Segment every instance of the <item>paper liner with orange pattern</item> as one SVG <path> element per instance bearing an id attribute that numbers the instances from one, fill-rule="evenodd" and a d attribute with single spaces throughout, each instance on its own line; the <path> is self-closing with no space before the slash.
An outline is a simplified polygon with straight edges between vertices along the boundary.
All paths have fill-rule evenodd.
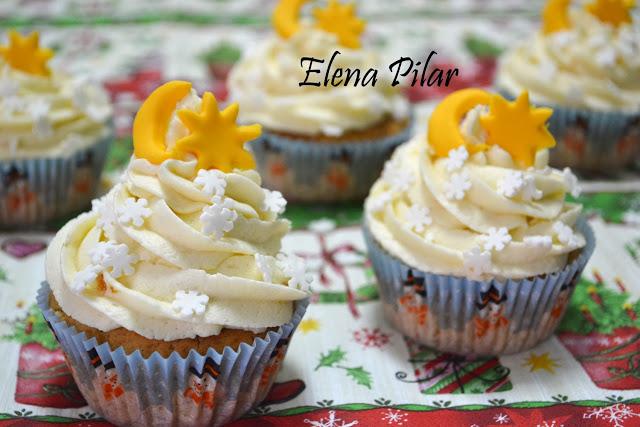
<path id="1" fill-rule="evenodd" d="M 444 352 L 479 355 L 492 355 L 516 353 L 533 347 L 551 335 L 559 324 L 575 286 L 595 247 L 594 233 L 582 218 L 576 227 L 585 236 L 586 244 L 572 261 L 560 271 L 527 279 L 519 279 L 478 281 L 456 276 L 435 274 L 412 268 L 386 251 L 375 239 L 365 223 L 364 233 L 368 251 L 379 285 L 383 308 L 387 319 L 405 335 L 423 344 Z"/>
<path id="2" fill-rule="evenodd" d="M 139 351 L 127 355 L 122 348 L 112 349 L 108 343 L 98 344 L 95 338 L 89 338 L 64 322 L 49 307 L 50 287 L 45 281 L 38 292 L 37 301 L 44 316 L 65 354 L 66 360 L 80 391 L 93 410 L 109 421 L 117 425 L 136 426 L 188 426 L 203 425 L 220 426 L 240 417 L 248 412 L 265 398 L 280 369 L 292 335 L 306 311 L 308 299 L 296 302 L 292 320 L 277 330 L 268 332 L 265 338 L 256 338 L 252 345 L 242 343 L 237 351 L 227 346 L 221 354 L 210 348 L 204 355 L 192 350 L 186 358 L 174 352 L 168 358 L 156 353 L 145 359 Z"/>

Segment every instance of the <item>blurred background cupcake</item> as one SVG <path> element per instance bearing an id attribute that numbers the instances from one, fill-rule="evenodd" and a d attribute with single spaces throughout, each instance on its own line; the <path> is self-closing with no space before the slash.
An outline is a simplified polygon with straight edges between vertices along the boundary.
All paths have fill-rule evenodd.
<path id="1" fill-rule="evenodd" d="M 568 166 L 582 170 L 612 173 L 637 161 L 640 150 L 640 29 L 632 14 L 633 0 L 591 0 L 587 2 L 564 0 L 549 0 L 543 10 L 541 28 L 534 36 L 506 53 L 500 64 L 496 79 L 498 89 L 513 99 L 522 90 L 529 90 L 533 103 L 554 107 L 554 113 L 550 120 L 549 128 L 559 144 L 551 153 L 551 163 L 556 166 Z"/>
<path id="2" fill-rule="evenodd" d="M 514 103 L 479 89 L 465 89 L 448 96 L 435 109 L 429 121 L 428 137 L 417 136 L 396 150 L 365 202 L 364 232 L 371 261 L 379 283 L 383 308 L 388 319 L 405 335 L 421 343 L 445 352 L 490 355 L 519 352 L 534 346 L 552 334 L 563 315 L 570 295 L 594 248 L 593 232 L 580 216 L 581 205 L 565 202 L 565 194 L 578 192 L 577 179 L 567 168 L 563 171 L 548 168 L 548 150 L 556 144 L 545 126 L 552 110 L 530 107 L 526 91 Z"/>
<path id="3" fill-rule="evenodd" d="M 262 138 L 252 146 L 260 172 L 267 187 L 278 190 L 294 201 L 342 201 L 362 199 L 379 173 L 385 160 L 396 146 L 408 138 L 411 124 L 409 103 L 397 87 L 392 87 L 385 77 L 379 74 L 376 86 L 354 87 L 355 76 L 348 86 L 299 86 L 305 81 L 307 64 L 301 68 L 301 57 L 312 57 L 325 60 L 324 65 L 314 64 L 324 70 L 335 51 L 341 51 L 333 62 L 332 69 L 359 69 L 361 82 L 368 68 L 380 66 L 377 53 L 362 48 L 360 39 L 366 23 L 354 14 L 354 6 L 333 0 L 324 8 L 314 7 L 312 19 L 300 18 L 302 2 L 282 0 L 276 7 L 272 18 L 275 31 L 262 45 L 247 54 L 233 69 L 229 78 L 230 98 L 244 105 L 240 120 L 261 123 L 264 129 Z M 310 81 L 325 80 L 323 73 L 310 74 Z"/>
<path id="4" fill-rule="evenodd" d="M 0 227 L 8 228 L 40 226 L 86 207 L 94 196 L 112 137 L 111 110 L 109 98 L 100 86 L 93 84 L 85 78 L 77 78 L 51 70 L 47 64 L 53 55 L 53 51 L 39 46 L 38 32 L 25 36 L 10 30 L 6 43 L 0 47 L 0 167 L 2 186 L 0 193 Z"/>

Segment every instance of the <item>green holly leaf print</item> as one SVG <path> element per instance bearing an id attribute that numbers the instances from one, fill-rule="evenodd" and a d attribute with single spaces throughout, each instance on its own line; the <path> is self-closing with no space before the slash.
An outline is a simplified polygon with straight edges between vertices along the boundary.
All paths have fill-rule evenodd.
<path id="1" fill-rule="evenodd" d="M 354 368 L 346 368 L 346 372 L 348 376 L 354 379 L 357 384 L 362 385 L 371 390 L 372 382 L 371 374 L 367 371 L 362 368 L 364 367 L 356 367 Z"/>
<path id="2" fill-rule="evenodd" d="M 343 361 L 347 353 L 340 349 L 340 347 L 336 347 L 336 348 L 329 351 L 326 355 L 321 353 L 321 355 L 319 363 L 315 370 L 317 370 L 322 367 L 333 367 L 337 363 Z"/>

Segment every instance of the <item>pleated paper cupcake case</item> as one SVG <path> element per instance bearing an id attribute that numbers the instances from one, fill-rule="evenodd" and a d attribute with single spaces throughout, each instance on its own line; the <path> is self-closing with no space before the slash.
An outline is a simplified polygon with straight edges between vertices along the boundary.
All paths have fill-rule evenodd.
<path id="1" fill-rule="evenodd" d="M 67 157 L 61 157 L 6 160 L 0 160 L 0 173 L 3 182 L 0 191 L 0 228 L 18 228 L 43 226 L 54 220 L 60 219 L 86 207 L 94 196 L 100 181 L 100 175 L 104 166 L 111 142 L 113 138 L 111 133 L 89 147 L 77 151 Z M 87 186 L 81 192 L 77 191 L 74 187 L 76 183 Z"/>
<path id="2" fill-rule="evenodd" d="M 264 399 L 279 370 L 291 337 L 306 311 L 308 300 L 296 302 L 292 320 L 275 331 L 270 331 L 264 339 L 256 338 L 252 345 L 242 343 L 237 352 L 227 346 L 221 354 L 210 348 L 205 355 L 191 351 L 186 358 L 174 353 L 165 358 L 156 353 L 145 359 L 139 351 L 127 355 L 121 347 L 112 351 L 108 343 L 98 344 L 95 338 L 89 338 L 61 320 L 49 307 L 50 288 L 45 281 L 38 293 L 38 304 L 62 348 L 79 389 L 91 407 L 104 418 L 119 425 L 154 426 L 169 425 L 222 425 L 245 414 Z"/>
<path id="3" fill-rule="evenodd" d="M 275 190 L 281 191 L 288 200 L 307 202 L 328 202 L 361 200 L 367 195 L 372 184 L 378 177 L 386 161 L 397 146 L 408 140 L 411 134 L 413 121 L 411 120 L 401 132 L 375 140 L 366 140 L 355 142 L 330 143 L 290 138 L 264 131 L 260 138 L 251 143 L 251 149 L 255 156 L 258 170 L 266 187 Z"/>
<path id="4" fill-rule="evenodd" d="M 595 247 L 595 240 L 592 230 L 582 219 L 578 225 L 579 231 L 584 234 L 587 243 L 578 256 L 560 271 L 529 279 L 500 281 L 495 279 L 487 281 L 478 281 L 456 276 L 433 274 L 410 267 L 384 250 L 371 234 L 365 223 L 364 233 L 370 257 L 379 285 L 385 314 L 392 324 L 409 337 L 421 343 L 446 352 L 483 355 L 515 353 L 532 347 L 552 334 L 561 319 L 576 283 Z"/>

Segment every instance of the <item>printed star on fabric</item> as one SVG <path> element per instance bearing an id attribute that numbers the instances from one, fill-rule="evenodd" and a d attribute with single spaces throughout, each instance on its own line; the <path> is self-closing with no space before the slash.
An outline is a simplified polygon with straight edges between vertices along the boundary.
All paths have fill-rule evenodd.
<path id="1" fill-rule="evenodd" d="M 559 366 L 557 362 L 552 358 L 550 356 L 548 352 L 538 354 L 531 352 L 523 365 L 524 366 L 529 368 L 531 373 L 540 370 L 544 370 L 550 373 L 555 373 L 555 368 Z"/>
<path id="2" fill-rule="evenodd" d="M 328 32 L 336 35 L 340 44 L 348 48 L 355 49 L 361 47 L 360 37 L 365 28 L 365 21 L 357 17 L 355 13 L 355 5 L 352 3 L 342 5 L 336 0 L 329 0 L 327 7 L 323 9 L 319 8 L 314 9 L 313 14 L 316 20 L 316 27 Z"/>
<path id="3" fill-rule="evenodd" d="M 209 296 L 205 294 L 202 294 L 196 291 L 188 291 L 180 290 L 175 293 L 175 298 L 171 305 L 181 318 L 190 318 L 199 315 L 201 315 L 205 312 L 206 306 L 209 300 Z"/>
<path id="4" fill-rule="evenodd" d="M 313 318 L 309 318 L 307 319 L 303 319 L 298 328 L 302 333 L 306 334 L 310 332 L 317 331 L 320 329 L 320 322 L 317 320 Z"/>
<path id="5" fill-rule="evenodd" d="M 42 76 L 50 76 L 50 71 L 46 63 L 54 56 L 53 50 L 46 48 L 40 48 L 39 43 L 39 35 L 36 31 L 27 36 L 23 36 L 18 32 L 13 30 L 8 33 L 9 42 L 8 46 L 0 46 L 0 54 L 11 68 L 30 74 Z"/>
<path id="6" fill-rule="evenodd" d="M 489 113 L 480 117 L 480 121 L 488 136 L 487 143 L 498 145 L 510 154 L 515 163 L 524 169 L 534 164 L 535 156 L 538 150 L 555 147 L 555 140 L 547 128 L 546 123 L 553 111 L 549 108 L 537 108 L 530 106 L 528 92 L 524 91 L 514 102 L 510 102 L 499 95 L 493 95 L 491 99 Z"/>
<path id="7" fill-rule="evenodd" d="M 627 24 L 632 23 L 632 18 L 630 10 L 635 2 L 627 0 L 595 0 L 591 3 L 585 5 L 585 10 L 594 16 L 598 18 L 601 22 L 610 24 L 615 27 L 621 26 L 623 24 Z"/>

